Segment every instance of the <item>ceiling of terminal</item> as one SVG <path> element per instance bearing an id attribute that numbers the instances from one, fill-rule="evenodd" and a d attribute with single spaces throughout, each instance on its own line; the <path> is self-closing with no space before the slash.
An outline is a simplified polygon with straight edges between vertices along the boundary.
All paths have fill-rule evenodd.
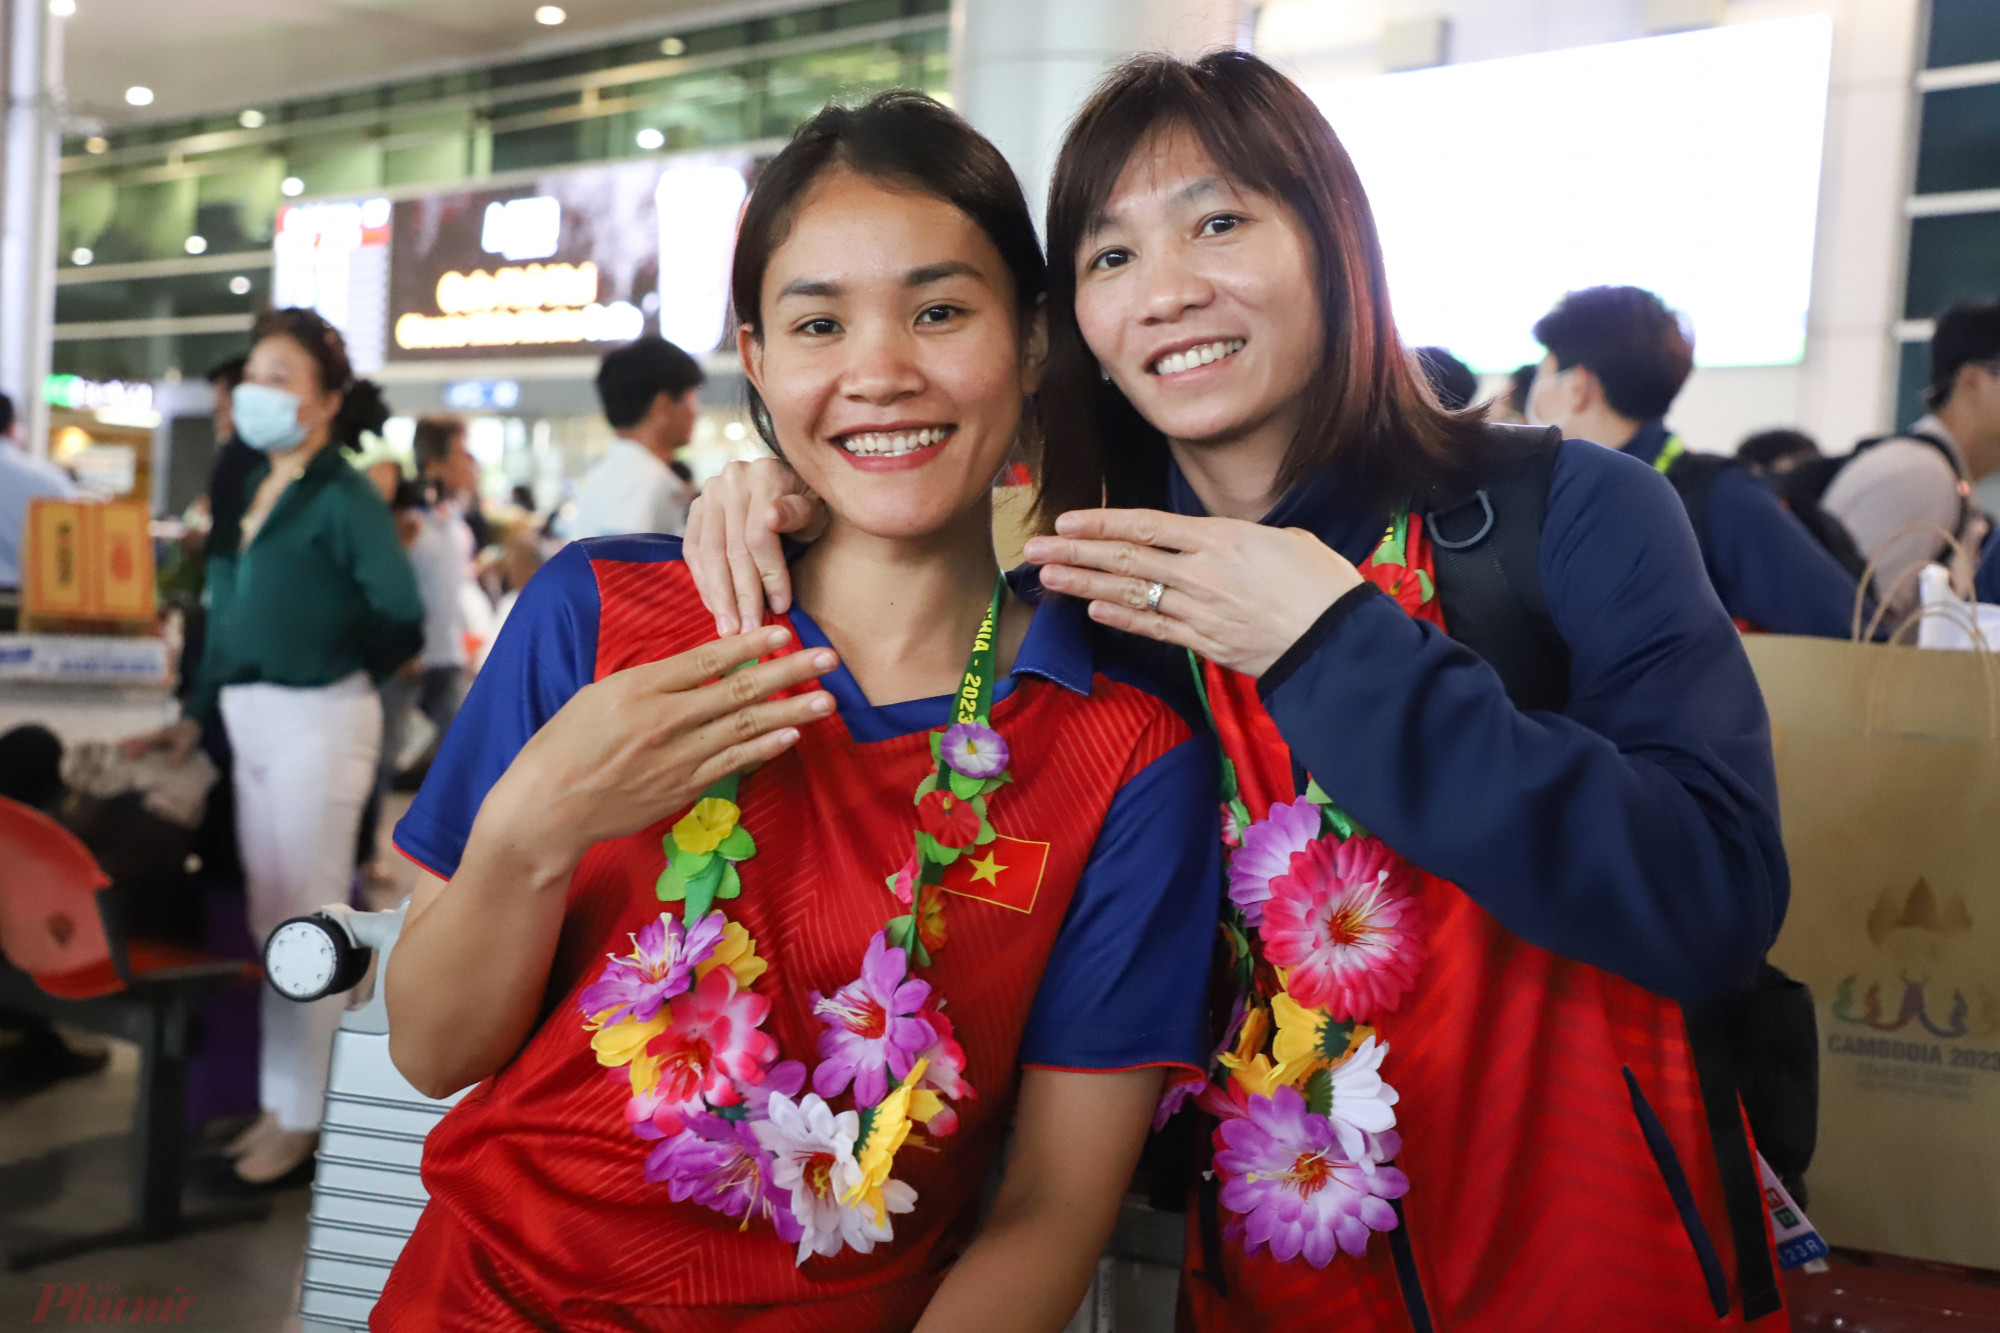
<path id="1" fill-rule="evenodd" d="M 541 0 L 170 0 L 76 0 L 76 12 L 67 22 L 65 70 L 72 116 L 109 126 L 250 107 L 259 103 L 478 62 L 670 29 L 677 15 L 713 19 L 720 7 L 712 0 L 560 0 L 567 19 L 554 28 L 535 21 Z M 136 85 L 151 89 L 155 99 L 146 107 L 128 106 L 125 91 Z M 738 4 L 731 11 L 770 6 Z"/>

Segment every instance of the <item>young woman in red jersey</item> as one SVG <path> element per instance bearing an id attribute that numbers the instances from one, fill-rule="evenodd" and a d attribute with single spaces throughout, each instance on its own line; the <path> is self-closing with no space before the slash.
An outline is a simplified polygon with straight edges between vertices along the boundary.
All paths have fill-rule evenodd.
<path id="1" fill-rule="evenodd" d="M 1042 507 L 1054 530 L 1027 545 L 1045 586 L 1090 600 L 1090 614 L 1197 679 L 1230 764 L 1218 775 L 1230 848 L 1221 1052 L 1196 1108 L 1201 1149 L 1182 1290 L 1184 1327 L 1494 1333 L 1523 1329 L 1687 1330 L 1785 1323 L 1731 1063 L 1735 1006 L 1746 1002 L 1785 907 L 1786 882 L 1767 720 L 1745 653 L 1710 585 L 1677 496 L 1645 462 L 1584 442 L 1509 433 L 1437 407 L 1398 340 L 1374 224 L 1353 165 L 1308 97 L 1256 57 L 1225 51 L 1190 64 L 1147 56 L 1112 74 L 1071 126 L 1049 198 L 1051 356 L 1043 393 Z M 725 624 L 785 598 L 772 535 L 813 519 L 799 486 L 772 464 L 742 468 L 712 487 L 690 525 L 689 556 Z M 1486 590 L 1440 574 L 1441 541 L 1485 561 Z M 1634 358 L 1633 376 L 1675 373 Z"/>
<path id="2" fill-rule="evenodd" d="M 570 546 L 528 584 L 396 841 L 437 876 L 419 890 L 386 977 L 393 1059 L 417 1087 L 439 1096 L 476 1084 L 429 1137 L 422 1170 L 431 1199 L 372 1317 L 381 1329 L 1058 1330 L 1074 1312 L 1108 1232 L 1169 1068 L 1192 1072 L 1206 1057 L 1201 990 L 1218 896 L 1212 747 L 1140 681 L 1094 657 L 1083 607 L 998 576 L 989 496 L 1041 374 L 1044 268 L 1018 186 L 998 152 L 943 107 L 916 94 L 888 94 L 857 110 L 828 108 L 763 169 L 742 221 L 732 283 L 758 427 L 826 500 L 829 530 L 793 570 L 800 602 L 784 623 L 719 640 L 671 537 L 603 538 Z M 980 1224 L 977 1194 L 1011 1122 L 1011 1148 L 996 1202 Z"/>

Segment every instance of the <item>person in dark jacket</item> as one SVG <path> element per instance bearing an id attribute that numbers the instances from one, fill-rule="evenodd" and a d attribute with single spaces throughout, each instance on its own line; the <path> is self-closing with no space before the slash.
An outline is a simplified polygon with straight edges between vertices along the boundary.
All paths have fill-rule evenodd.
<path id="1" fill-rule="evenodd" d="M 1191 652 L 1230 767 L 1217 777 L 1232 840 L 1226 959 L 1241 983 L 1217 1069 L 1198 1097 L 1213 1170 L 1198 1187 L 1182 1284 L 1183 1326 L 1201 1330 L 1450 1328 L 1457 1333 L 1608 1327 L 1638 1309 L 1654 1331 L 1743 1327 L 1777 1308 L 1772 1255 L 1762 1225 L 1738 1230 L 1727 1200 L 1758 1206 L 1755 1166 L 1724 1147 L 1735 1093 L 1720 1089 L 1707 1116 L 1688 1017 L 1751 986 L 1789 897 L 1768 721 L 1744 648 L 1712 586 L 1674 489 L 1643 460 L 1577 440 L 1555 443 L 1538 546 L 1541 589 L 1570 663 L 1561 707 L 1521 707 L 1492 666 L 1450 636 L 1421 498 L 1475 477 L 1494 433 L 1438 409 L 1400 349 L 1372 219 L 1350 160 L 1311 101 L 1255 56 L 1223 51 L 1191 64 L 1146 56 L 1114 72 L 1072 125 L 1050 194 L 1050 359 L 1041 396 L 1041 509 L 1057 531 L 1027 544 L 1044 587 L 1088 600 L 1090 616 L 1187 672 Z M 812 501 L 774 459 L 724 470 L 696 505 L 685 554 L 723 633 L 790 603 L 778 531 L 810 538 L 819 520 Z M 1372 959 L 1343 974 L 1339 945 L 1365 944 Z"/>
<path id="2" fill-rule="evenodd" d="M 232 540 L 209 551 L 204 594 L 210 625 L 196 683 L 178 723 L 128 742 L 128 750 L 184 755 L 209 727 L 225 726 L 233 753 L 238 842 L 249 891 L 251 926 L 260 943 L 282 921 L 346 898 L 358 825 L 372 779 L 382 730 L 375 684 L 421 648 L 423 611 L 414 575 L 379 493 L 342 455 L 385 422 L 388 413 L 372 383 L 356 380 L 340 333 L 310 309 L 284 309 L 259 317 L 244 380 L 231 396 L 236 433 L 262 456 L 244 480 L 244 505 Z M 254 1187 L 291 1182 L 310 1172 L 339 1000 L 298 1005 L 267 990 L 262 1004 L 261 1118 L 231 1146 L 238 1183 Z"/>
<path id="3" fill-rule="evenodd" d="M 1739 626 L 1773 632 L 1845 638 L 1850 634 L 1856 581 L 1787 509 L 1769 487 L 1735 462 L 1694 453 L 1663 421 L 1693 368 L 1693 343 L 1676 315 L 1653 293 L 1634 287 L 1596 287 L 1570 293 L 1535 325 L 1535 336 L 1548 351 L 1539 367 L 1531 401 L 1532 418 L 1559 426 L 1567 437 L 1591 440 L 1644 462 L 1668 478 L 1682 498 L 1716 593 Z"/>

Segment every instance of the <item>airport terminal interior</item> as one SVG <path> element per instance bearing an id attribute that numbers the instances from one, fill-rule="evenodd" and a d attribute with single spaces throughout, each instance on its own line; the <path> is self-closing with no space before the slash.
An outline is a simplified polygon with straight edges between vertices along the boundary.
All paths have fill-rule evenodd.
<path id="1" fill-rule="evenodd" d="M 149 1321 L 240 1333 L 463 1328 L 893 1330 L 979 1328 L 1116 1333 L 1321 1327 L 1418 1333 L 1664 1333 L 1701 1328 L 2000 1333 L 2000 371 L 2000 0 L 52 0 L 0 4 L 0 1326 Z M 383 965 L 416 911 L 504 861 L 481 801 L 565 703 L 711 637 L 700 552 L 755 604 L 772 490 L 825 477 L 785 502 L 799 646 L 844 654 L 824 683 L 852 719 L 798 721 L 785 811 L 748 776 L 705 772 L 643 832 L 645 929 L 628 936 L 589 896 L 630 837 L 575 849 L 505 1050 L 427 1080 L 390 1040 Z M 894 337 L 843 339 L 831 277 L 743 294 L 817 236 L 800 126 L 896 89 L 930 98 L 926 150 L 840 148 L 880 209 L 946 210 L 1023 295 L 1001 214 L 1031 217 L 1052 275 L 1008 325 L 1007 437 L 954 475 L 1016 594 L 996 593 L 982 543 L 964 690 L 869 704 L 869 635 L 893 644 L 897 593 L 869 612 L 824 571 L 891 545 L 927 597 L 951 543 L 866 527 L 979 432 L 928 428 L 930 333 L 979 301 L 925 293 Z M 861 979 L 792 997 L 824 1060 L 774 1065 L 789 962 L 756 881 L 814 857 L 881 901 Z M 1083 1251 L 1050 1257 L 1013 1234 L 1055 1140 L 1129 1145 L 1139 1165 Z M 1152 1131 L 1047 1126 L 1049 1089 L 1140 1072 Z M 781 448 L 804 409 L 777 377 L 845 357 L 828 448 Z M 1116 708 L 1157 713 L 1120 783 L 1085 792 Z M 545 1199 L 596 1187 L 586 1151 L 618 1158 L 600 1219 L 541 1217 Z M 1047 1298 L 965 1313 L 1028 1253 Z M 1179 745 L 1199 818 L 1130 816 L 1139 787 L 1163 811 Z M 1527 464 L 1437 462 L 1471 440 L 1541 442 Z M 1191 1056 L 1123 1040 L 1181 1003 Z M 1059 509 L 1173 511 L 1054 537 Z M 848 1136 L 803 1158 L 784 1116 L 810 1112 Z M 619 1270 L 623 1242 L 689 1256 L 687 1273 Z M 1136 94 L 1126 61 L 1149 51 L 1194 64 Z M 773 342 L 742 312 L 825 300 Z M 934 1226 L 894 1166 L 965 1206 Z M 1204 904 L 1178 955 L 1160 901 Z M 1022 837 L 1008 802 L 1083 831 Z M 910 293 L 958 270 L 909 266 Z"/>

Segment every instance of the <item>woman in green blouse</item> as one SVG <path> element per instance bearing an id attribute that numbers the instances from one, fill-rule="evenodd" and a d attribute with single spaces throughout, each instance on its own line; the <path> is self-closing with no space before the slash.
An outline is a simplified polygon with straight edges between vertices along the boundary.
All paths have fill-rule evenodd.
<path id="1" fill-rule="evenodd" d="M 130 743 L 134 750 L 163 749 L 177 762 L 219 721 L 233 751 L 238 834 L 253 934 L 261 941 L 283 920 L 346 898 L 360 811 L 370 788 L 382 729 L 375 684 L 421 648 L 423 610 L 414 576 L 380 494 L 341 455 L 367 430 L 379 430 L 387 415 L 373 384 L 355 379 L 340 333 L 309 309 L 284 309 L 262 315 L 253 331 L 253 349 L 232 403 L 239 436 L 266 455 L 245 481 L 248 500 L 237 534 L 217 533 L 206 573 L 207 642 L 183 720 Z M 231 1146 L 237 1177 L 247 1185 L 285 1184 L 309 1172 L 339 999 L 299 1006 L 267 990 L 262 1002 L 261 1118 Z"/>

